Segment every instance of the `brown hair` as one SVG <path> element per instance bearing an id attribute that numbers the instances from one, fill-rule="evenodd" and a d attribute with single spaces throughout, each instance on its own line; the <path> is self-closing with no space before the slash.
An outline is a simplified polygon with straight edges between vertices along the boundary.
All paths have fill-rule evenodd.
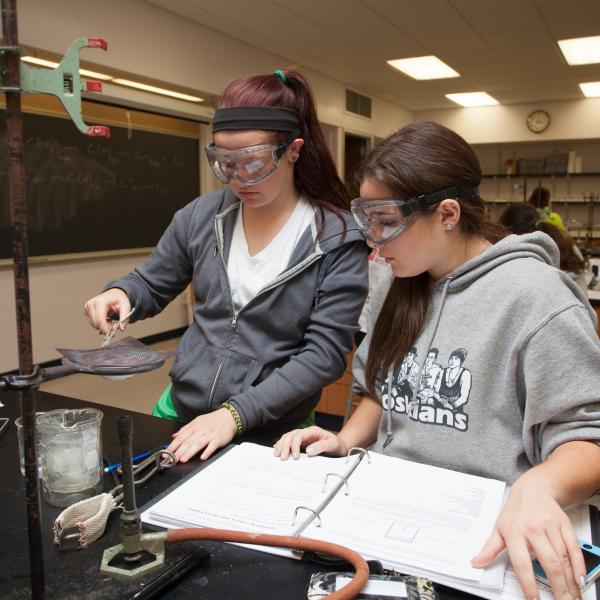
<path id="1" fill-rule="evenodd" d="M 518 202 L 508 206 L 502 213 L 500 217 L 500 223 L 512 232 L 519 235 L 529 233 L 536 231 L 540 231 L 550 236 L 558 246 L 560 253 L 560 268 L 561 270 L 579 274 L 583 268 L 582 260 L 575 254 L 574 247 L 574 240 L 565 232 L 553 225 L 540 219 L 538 211 L 532 204 L 524 202 Z"/>
<path id="2" fill-rule="evenodd" d="M 508 229 L 512 233 L 520 235 L 533 232 L 536 230 L 538 223 L 540 217 L 538 211 L 533 204 L 526 202 L 516 202 L 506 207 L 500 216 L 500 223 Z"/>
<path id="3" fill-rule="evenodd" d="M 559 248 L 560 256 L 560 268 L 561 270 L 578 274 L 582 271 L 583 267 L 582 260 L 574 253 L 574 240 L 565 232 L 563 232 L 555 226 L 546 222 L 540 222 L 537 226 L 537 230 L 547 234 L 552 238 Z"/>
<path id="4" fill-rule="evenodd" d="M 548 189 L 541 186 L 537 186 L 532 192 L 528 200 L 528 202 L 538 209 L 542 209 L 548 207 L 550 202 L 550 193 Z"/>
<path id="5" fill-rule="evenodd" d="M 294 109 L 299 113 L 300 127 L 300 136 L 305 142 L 294 169 L 294 179 L 299 192 L 311 202 L 321 208 L 328 208 L 341 217 L 341 210 L 349 210 L 350 199 L 348 190 L 337 174 L 335 163 L 326 143 L 317 115 L 313 95 L 307 81 L 300 73 L 290 70 L 283 70 L 285 81 L 278 75 L 268 74 L 244 77 L 233 82 L 228 86 L 217 103 L 217 108 L 225 108 L 243 106 L 274 106 Z M 281 140 L 288 134 L 281 132 Z"/>
<path id="6" fill-rule="evenodd" d="M 478 158 L 467 142 L 457 134 L 449 129 L 433 122 L 416 122 L 404 127 L 381 142 L 366 159 L 359 172 L 359 181 L 371 180 L 392 189 L 396 199 L 406 199 L 452 186 L 463 188 L 477 188 L 481 180 L 481 170 Z M 401 360 L 416 340 L 424 327 L 430 312 L 432 293 L 431 277 L 425 272 L 417 276 L 405 278 L 395 278 L 380 312 L 373 331 L 366 368 L 366 383 L 369 394 L 375 397 L 377 385 L 393 365 Z M 504 236 L 504 228 L 489 221 L 483 199 L 478 194 L 467 200 L 458 199 L 461 211 L 459 229 L 467 238 L 480 235 L 493 242 Z M 438 207 L 434 206 L 421 212 L 434 212 Z"/>

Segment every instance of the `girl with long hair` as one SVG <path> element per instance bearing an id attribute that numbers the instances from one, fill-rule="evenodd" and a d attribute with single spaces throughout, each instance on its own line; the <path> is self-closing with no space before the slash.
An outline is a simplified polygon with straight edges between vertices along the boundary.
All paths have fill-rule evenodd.
<path id="1" fill-rule="evenodd" d="M 566 231 L 560 229 L 543 218 L 532 204 L 523 202 L 518 202 L 507 206 L 500 216 L 500 223 L 513 233 L 518 235 L 538 231 L 542 232 L 550 236 L 557 245 L 560 253 L 560 269 L 567 273 L 586 294 L 587 292 L 587 281 L 585 276 L 583 256 L 572 238 Z"/>
<path id="2" fill-rule="evenodd" d="M 484 203 L 477 192 L 482 173 L 475 153 L 459 135 L 436 123 L 420 122 L 406 126 L 382 142 L 369 156 L 361 171 L 360 197 L 352 201 L 352 211 L 370 245 L 388 262 L 396 276 L 386 296 L 379 299 L 381 309 L 354 358 L 353 374 L 365 397 L 339 435 L 316 427 L 286 433 L 275 446 L 275 454 L 284 460 L 299 453 L 345 455 L 350 447 L 359 446 L 406 459 L 506 481 L 512 486 L 493 533 L 471 565 L 484 568 L 506 547 L 527 599 L 539 598 L 529 553 L 534 553 L 548 575 L 556 598 L 580 598 L 579 584 L 586 571 L 575 533 L 564 509 L 591 496 L 600 486 L 600 345 L 595 329 L 595 315 L 578 286 L 558 268 L 557 246 L 543 233 L 505 237 L 503 227 L 487 222 Z M 393 374 L 409 351 L 425 358 L 434 347 L 440 364 L 446 361 L 458 374 L 444 383 L 440 374 L 434 391 L 441 397 L 443 383 L 450 392 L 445 403 L 423 401 L 422 358 L 419 362 L 418 382 L 409 401 L 396 392 Z"/>
<path id="3" fill-rule="evenodd" d="M 349 198 L 326 145 L 308 83 L 299 72 L 278 70 L 273 74 L 245 77 L 230 84 L 219 100 L 212 124 L 214 142 L 205 149 L 210 166 L 225 188 L 197 199 L 178 211 L 152 254 L 144 264 L 124 277 L 106 285 L 106 291 L 86 302 L 85 311 L 90 324 L 104 334 L 109 329 L 109 314 L 124 316 L 134 307 L 130 322 L 156 315 L 191 282 L 194 292 L 193 321 L 181 340 L 171 374 L 172 385 L 160 399 L 153 414 L 186 422 L 168 447 L 183 463 L 199 452 L 203 460 L 237 436 L 251 431 L 254 439 L 273 442 L 284 431 L 310 421 L 322 388 L 342 376 L 367 288 L 367 248 L 349 211 Z"/>

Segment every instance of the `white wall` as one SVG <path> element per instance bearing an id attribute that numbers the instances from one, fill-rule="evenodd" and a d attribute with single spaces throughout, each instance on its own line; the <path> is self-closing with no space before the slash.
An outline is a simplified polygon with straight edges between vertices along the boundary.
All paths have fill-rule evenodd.
<path id="1" fill-rule="evenodd" d="M 588 98 L 579 100 L 555 102 L 541 102 L 533 104 L 504 105 L 474 108 L 461 108 L 418 112 L 414 115 L 416 119 L 434 121 L 453 129 L 471 143 L 537 142 L 542 141 L 586 139 L 600 138 L 600 98 Z M 526 125 L 526 116 L 536 109 L 546 110 L 551 115 L 551 124 L 545 132 L 538 134 L 530 132 Z"/>
<path id="2" fill-rule="evenodd" d="M 147 253 L 123 256 L 110 259 L 41 261 L 35 258 L 30 266 L 30 293 L 32 317 L 32 332 L 34 351 L 34 361 L 38 363 L 58 357 L 55 347 L 76 348 L 88 348 L 98 346 L 102 339 L 88 324 L 83 315 L 84 302 L 101 291 L 106 282 L 128 272 L 143 260 Z M 0 328 L 3 342 L 0 346 L 0 372 L 17 368 L 18 363 L 13 275 L 11 265 L 1 265 L 0 270 Z M 161 331 L 167 331 L 187 324 L 187 309 L 185 293 L 176 300 L 158 317 L 161 326 L 157 328 L 156 319 L 148 320 L 131 325 L 122 336 L 131 335 L 138 338 Z"/>
<path id="3" fill-rule="evenodd" d="M 289 65 L 287 60 L 231 38 L 138 0 L 21 0 L 18 4 L 19 40 L 21 44 L 62 55 L 76 38 L 98 36 L 108 41 L 108 52 L 88 48 L 81 51 L 82 60 L 216 95 L 220 94 L 229 82 L 244 75 L 271 71 Z M 32 264 L 30 268 L 34 361 L 39 362 L 56 358 L 55 347 L 88 347 L 97 345 L 98 337 L 89 327 L 82 314 L 83 303 L 102 288 L 107 281 L 127 272 L 142 260 L 142 256 L 123 256 Z M 368 120 L 345 112 L 345 87 L 340 83 L 308 70 L 303 70 L 313 86 L 320 119 L 325 123 L 370 137 L 386 135 L 412 118 L 412 114 L 386 102 L 373 99 L 373 120 Z M 0 330 L 3 342 L 0 352 L 0 373 L 18 366 L 12 268 L 9 264 L 0 265 Z M 158 108 L 171 114 L 205 119 L 213 114 L 210 108 L 105 84 L 105 98 L 140 108 Z M 184 326 L 187 322 L 185 299 L 180 297 L 160 316 L 131 327 L 130 334 L 139 337 Z M 203 189 L 214 188 L 214 178 L 209 177 L 206 169 L 202 169 Z M 343 164 L 343 149 L 338 147 L 335 158 Z M 211 132 L 203 130 L 204 137 Z"/>

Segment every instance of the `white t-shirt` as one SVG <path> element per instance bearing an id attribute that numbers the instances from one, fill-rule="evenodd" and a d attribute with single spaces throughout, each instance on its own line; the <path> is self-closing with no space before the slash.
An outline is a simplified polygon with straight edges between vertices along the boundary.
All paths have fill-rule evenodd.
<path id="1" fill-rule="evenodd" d="M 234 303 L 237 309 L 241 308 L 253 298 L 259 290 L 266 286 L 285 270 L 289 263 L 293 250 L 301 236 L 313 219 L 314 211 L 310 203 L 301 197 L 288 220 L 267 246 L 254 256 L 250 256 L 244 230 L 242 204 L 239 208 L 233 234 L 227 266 L 228 276 Z"/>

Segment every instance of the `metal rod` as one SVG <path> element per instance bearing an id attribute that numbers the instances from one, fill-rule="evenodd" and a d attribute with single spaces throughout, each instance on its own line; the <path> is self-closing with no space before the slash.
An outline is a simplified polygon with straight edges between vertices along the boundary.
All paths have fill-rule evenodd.
<path id="1" fill-rule="evenodd" d="M 18 38 L 16 0 L 2 0 L 1 5 L 3 33 L 4 42 L 8 48 L 4 50 L 3 64 L 5 85 L 17 91 L 6 91 L 6 119 L 11 230 L 19 361 L 19 375 L 27 375 L 33 372 L 33 365 L 28 267 L 27 224 L 27 207 L 25 187 L 24 147 L 21 108 Z M 19 392 L 23 419 L 26 484 L 31 591 L 33 600 L 42 600 L 46 599 L 41 523 L 41 511 L 39 495 L 35 441 L 35 404 L 33 388 Z"/>
<path id="2" fill-rule="evenodd" d="M 123 415 L 118 417 L 117 425 L 121 451 L 122 470 L 123 498 L 123 513 L 129 513 L 137 510 L 136 504 L 132 455 L 132 441 L 133 425 L 131 416 L 127 415 Z"/>

